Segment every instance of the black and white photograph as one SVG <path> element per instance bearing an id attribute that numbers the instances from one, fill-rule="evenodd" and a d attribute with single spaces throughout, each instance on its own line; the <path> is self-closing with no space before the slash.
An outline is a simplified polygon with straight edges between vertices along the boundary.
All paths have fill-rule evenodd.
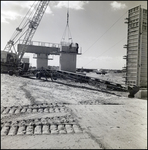
<path id="1" fill-rule="evenodd" d="M 1 1 L 1 149 L 147 149 L 147 1 Z"/>

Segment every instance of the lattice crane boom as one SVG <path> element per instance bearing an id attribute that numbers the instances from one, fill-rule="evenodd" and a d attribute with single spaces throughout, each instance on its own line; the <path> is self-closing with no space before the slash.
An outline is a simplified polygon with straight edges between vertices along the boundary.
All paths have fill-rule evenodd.
<path id="1" fill-rule="evenodd" d="M 34 35 L 37 28 L 40 22 L 47 7 L 49 3 L 49 1 L 40 1 L 40 2 L 34 15 L 32 19 L 29 24 L 29 27 L 26 33 L 23 41 L 22 44 L 24 44 L 24 45 L 21 51 L 19 51 L 18 56 L 20 62 L 26 50 L 28 45 L 29 45 L 31 40 L 32 40 L 33 36 Z"/>
<path id="2" fill-rule="evenodd" d="M 10 53 L 14 53 L 15 51 L 15 55 L 16 53 L 18 59 L 16 63 L 19 63 L 21 60 L 23 56 L 26 51 L 26 50 L 32 39 L 43 16 L 49 3 L 49 1 L 40 1 L 39 0 L 38 5 L 33 16 L 24 23 L 22 28 L 16 28 L 16 34 L 13 35 L 13 38 L 10 39 L 4 49 L 4 51 L 8 51 Z M 18 52 L 16 51 L 15 46 L 16 44 L 20 39 L 22 36 L 23 38 L 21 45 L 22 43 L 23 45 L 22 49 Z M 26 31 L 23 30 L 27 29 L 26 30 Z"/>

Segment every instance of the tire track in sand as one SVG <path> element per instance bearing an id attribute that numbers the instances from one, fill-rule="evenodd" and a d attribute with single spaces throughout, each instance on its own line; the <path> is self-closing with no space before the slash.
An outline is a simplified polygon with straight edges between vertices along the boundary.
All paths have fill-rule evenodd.
<path id="1" fill-rule="evenodd" d="M 25 93 L 26 98 L 30 100 L 31 104 L 35 104 L 35 98 L 31 95 L 30 91 L 25 89 L 24 87 L 27 86 L 27 83 L 23 83 L 23 84 L 24 85 L 20 86 L 21 90 L 23 90 Z"/>

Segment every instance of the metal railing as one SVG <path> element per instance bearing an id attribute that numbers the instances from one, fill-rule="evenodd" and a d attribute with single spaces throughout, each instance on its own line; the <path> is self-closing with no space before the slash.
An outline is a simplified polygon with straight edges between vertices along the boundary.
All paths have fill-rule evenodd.
<path id="1" fill-rule="evenodd" d="M 30 40 L 29 45 L 38 46 L 48 47 L 52 47 L 53 49 L 53 47 L 58 48 L 60 49 L 61 45 L 64 46 L 68 46 L 72 43 L 68 42 L 61 42 L 60 44 L 58 43 L 53 43 L 45 42 L 35 41 L 31 41 Z M 78 52 L 80 54 L 82 54 L 82 47 L 79 47 Z M 20 44 L 22 44 L 23 39 L 22 41 L 20 38 L 19 43 Z M 73 43 L 74 45 L 76 44 L 74 43 Z"/>
<path id="2" fill-rule="evenodd" d="M 29 45 L 40 46 L 51 47 L 60 48 L 61 44 L 55 43 L 44 42 L 36 41 L 31 41 L 30 40 Z M 19 44 L 22 44 L 22 41 L 24 40 L 19 40 Z"/>

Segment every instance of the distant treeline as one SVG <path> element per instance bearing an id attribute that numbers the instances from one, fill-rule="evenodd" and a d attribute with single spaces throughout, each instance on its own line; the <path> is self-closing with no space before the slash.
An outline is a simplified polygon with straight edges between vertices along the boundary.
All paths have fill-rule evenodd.
<path id="1" fill-rule="evenodd" d="M 99 70 L 98 69 L 94 69 L 82 68 L 76 68 L 76 72 L 88 72 L 86 73 L 91 72 L 98 72 Z M 100 71 L 111 72 L 118 73 L 122 73 L 126 71 L 115 69 L 100 69 Z M 52 69 L 59 70 L 59 66 L 48 66 L 48 69 Z M 35 67 L 30 67 L 33 68 L 37 68 Z"/>

